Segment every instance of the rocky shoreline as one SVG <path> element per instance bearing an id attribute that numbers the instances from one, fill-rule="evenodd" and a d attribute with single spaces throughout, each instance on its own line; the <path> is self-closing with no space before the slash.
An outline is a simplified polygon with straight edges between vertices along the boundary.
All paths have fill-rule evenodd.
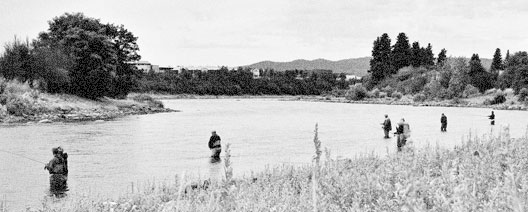
<path id="1" fill-rule="evenodd" d="M 139 104 L 128 105 L 125 107 L 121 107 L 109 109 L 102 108 L 86 109 L 79 109 L 68 106 L 58 107 L 53 110 L 40 113 L 28 114 L 10 115 L 0 120 L 0 123 L 42 123 L 65 122 L 103 121 L 111 120 L 113 119 L 130 115 L 138 115 L 173 112 L 180 112 L 177 110 L 151 105 L 143 104 Z"/>
<path id="2" fill-rule="evenodd" d="M 469 103 L 454 103 L 445 101 L 439 102 L 435 102 L 431 101 L 421 102 L 417 103 L 412 101 L 388 99 L 374 99 L 362 100 L 358 101 L 348 100 L 343 97 L 339 97 L 303 96 L 298 97 L 294 97 L 280 100 L 287 101 L 303 101 L 320 102 L 339 103 L 362 104 L 374 104 L 397 105 L 405 105 L 419 107 L 456 107 L 479 108 L 489 108 L 495 110 L 519 110 L 524 111 L 528 110 L 528 106 L 520 104 L 510 105 L 505 104 L 489 105 Z"/>

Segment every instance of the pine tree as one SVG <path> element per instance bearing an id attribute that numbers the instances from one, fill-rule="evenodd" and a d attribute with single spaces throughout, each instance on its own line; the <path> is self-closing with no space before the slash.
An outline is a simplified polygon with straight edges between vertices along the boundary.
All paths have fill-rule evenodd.
<path id="1" fill-rule="evenodd" d="M 369 72 L 371 73 L 372 78 L 374 82 L 378 82 L 384 79 L 385 77 L 390 75 L 391 73 L 390 57 L 391 51 L 390 39 L 386 32 L 382 36 L 377 38 L 373 43 L 372 58 L 370 61 L 370 68 Z"/>
<path id="2" fill-rule="evenodd" d="M 498 70 L 502 70 L 503 65 L 501 53 L 499 48 L 497 48 L 494 54 L 490 70 L 491 73 L 495 75 L 496 74 L 498 73 Z"/>
<path id="3" fill-rule="evenodd" d="M 411 62 L 410 62 L 413 67 L 418 67 L 422 65 L 422 50 L 420 47 L 419 42 L 413 42 L 411 50 Z"/>
<path id="4" fill-rule="evenodd" d="M 433 66 L 434 64 L 434 55 L 432 50 L 432 46 L 429 42 L 428 45 L 424 52 L 423 59 L 424 57 L 424 61 L 423 65 L 429 66 Z"/>
<path id="5" fill-rule="evenodd" d="M 437 63 L 438 65 L 442 65 L 443 63 L 447 58 L 446 56 L 446 52 L 445 48 L 443 48 L 438 55 Z"/>
<path id="6" fill-rule="evenodd" d="M 505 69 L 507 68 L 509 64 L 510 56 L 509 50 L 508 49 L 505 57 L 505 58 L 503 62 L 503 68 Z"/>
<path id="7" fill-rule="evenodd" d="M 391 57 L 392 57 L 392 64 L 394 69 L 392 70 L 392 74 L 396 74 L 399 69 L 410 65 L 411 57 L 411 51 L 409 42 L 408 37 L 405 35 L 406 34 L 402 32 L 398 35 L 396 43 L 394 44 Z"/>
<path id="8" fill-rule="evenodd" d="M 473 54 L 470 60 L 469 65 L 469 71 L 468 75 L 470 80 L 470 84 L 478 88 L 480 92 L 484 92 L 484 91 L 493 87 L 494 83 L 493 77 L 490 73 L 486 72 L 484 68 L 481 63 L 481 61 L 478 54 Z"/>

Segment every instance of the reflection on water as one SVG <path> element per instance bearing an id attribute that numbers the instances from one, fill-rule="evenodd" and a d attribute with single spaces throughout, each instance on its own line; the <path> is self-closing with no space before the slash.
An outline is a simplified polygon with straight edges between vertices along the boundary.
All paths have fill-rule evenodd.
<path id="1" fill-rule="evenodd" d="M 223 164 L 221 158 L 210 157 L 209 173 L 208 175 L 211 183 L 220 182 L 223 178 Z"/>
<path id="2" fill-rule="evenodd" d="M 116 198 L 130 191 L 131 183 L 174 181 L 175 176 L 183 173 L 202 182 L 208 179 L 212 181 L 224 179 L 224 160 L 211 161 L 208 143 L 211 130 L 216 130 L 222 137 L 222 144 L 231 143 L 231 161 L 234 175 L 239 177 L 263 169 L 268 165 L 310 163 L 313 153 L 313 134 L 315 123 L 319 123 L 319 135 L 323 148 L 331 149 L 332 157 L 352 158 L 360 154 L 376 154 L 382 156 L 396 151 L 396 138 L 385 139 L 380 124 L 384 119 L 384 114 L 388 114 L 394 124 L 402 117 L 409 123 L 412 130 L 411 142 L 418 147 L 430 145 L 450 148 L 458 144 L 471 132 L 474 136 L 492 132 L 496 133 L 509 124 L 512 137 L 523 136 L 528 122 L 525 111 L 495 111 L 495 125 L 491 126 L 487 116 L 492 110 L 473 108 L 444 108 L 377 105 L 337 104 L 310 102 L 288 102 L 271 100 L 245 99 L 239 101 L 232 99 L 215 99 L 211 100 L 170 100 L 164 102 L 167 107 L 182 110 L 182 112 L 127 117 L 113 121 L 99 122 L 5 125 L 0 125 L 0 150 L 6 150 L 41 161 L 50 161 L 49 149 L 60 145 L 69 152 L 68 197 L 83 195 L 107 198 Z M 42 170 L 42 164 L 30 162 L 26 159 L 0 152 L 0 194 L 6 194 L 8 206 L 14 210 L 24 209 L 28 206 L 39 207 L 41 201 L 49 192 L 49 175 Z M 448 132 L 440 132 L 440 114 L 445 113 L 449 121 Z"/>

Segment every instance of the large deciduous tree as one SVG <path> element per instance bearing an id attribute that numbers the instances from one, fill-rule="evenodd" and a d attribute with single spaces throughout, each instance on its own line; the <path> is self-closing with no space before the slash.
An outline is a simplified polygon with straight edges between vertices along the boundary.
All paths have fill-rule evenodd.
<path id="1" fill-rule="evenodd" d="M 136 43 L 137 38 L 130 32 L 122 26 L 118 26 L 111 24 L 103 24 L 97 19 L 87 17 L 80 13 L 67 14 L 57 17 L 50 21 L 48 31 L 40 33 L 39 37 L 36 43 L 37 48 L 59 49 L 67 55 L 73 60 L 73 64 L 69 71 L 69 76 L 71 84 L 69 92 L 81 96 L 94 99 L 104 96 L 111 96 L 113 97 L 126 95 L 134 83 L 134 77 L 138 72 L 129 62 L 140 60 L 140 56 L 136 53 L 139 49 Z"/>

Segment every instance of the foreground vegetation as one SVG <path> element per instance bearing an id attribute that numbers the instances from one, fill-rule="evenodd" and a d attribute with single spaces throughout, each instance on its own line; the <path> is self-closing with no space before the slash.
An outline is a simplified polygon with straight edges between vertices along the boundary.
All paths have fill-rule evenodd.
<path id="1" fill-rule="evenodd" d="M 365 156 L 344 160 L 331 159 L 329 151 L 326 151 L 326 159 L 322 159 L 321 143 L 317 137 L 316 127 L 314 142 L 316 151 L 313 164 L 301 166 L 282 165 L 239 178 L 232 178 L 233 165 L 229 162 L 229 146 L 225 152 L 226 175 L 222 182 L 204 186 L 184 177 L 172 184 L 149 185 L 139 193 L 132 193 L 115 200 L 95 199 L 88 197 L 73 197 L 61 200 L 49 199 L 43 203 L 43 211 L 313 211 L 513 211 L 520 212 L 528 210 L 528 134 L 521 138 L 510 138 L 508 128 L 504 129 L 498 136 L 468 137 L 467 141 L 453 149 L 444 149 L 437 147 L 415 148 L 410 143 L 402 152 L 385 157 Z"/>
<path id="2" fill-rule="evenodd" d="M 43 92 L 35 88 L 31 88 L 29 83 L 22 83 L 15 80 L 10 81 L 0 78 L 0 123 L 5 122 L 24 122 L 33 121 L 38 122 L 71 121 L 98 120 L 104 120 L 132 114 L 143 114 L 159 112 L 168 112 L 172 110 L 166 109 L 161 102 L 146 95 L 134 95 L 127 99 L 119 99 L 103 98 L 97 101 L 83 98 L 74 95 L 64 94 L 51 94 Z"/>

